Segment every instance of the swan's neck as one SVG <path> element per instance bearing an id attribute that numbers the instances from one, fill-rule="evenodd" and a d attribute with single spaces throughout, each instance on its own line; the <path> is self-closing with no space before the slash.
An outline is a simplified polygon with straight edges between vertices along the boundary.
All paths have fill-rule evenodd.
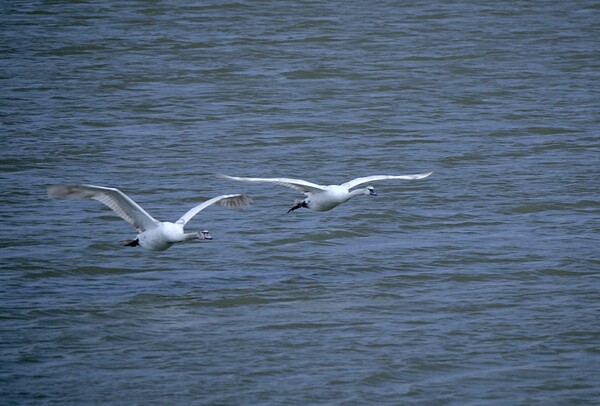
<path id="1" fill-rule="evenodd" d="M 184 232 L 182 241 L 186 241 L 194 239 L 204 239 L 204 238 L 202 234 L 197 232 L 192 232 L 194 233 L 185 233 Z"/>
<path id="2" fill-rule="evenodd" d="M 364 189 L 357 189 L 350 191 L 347 195 L 347 199 L 345 200 L 348 200 L 354 197 L 361 195 L 366 194 L 367 189 L 366 188 Z"/>

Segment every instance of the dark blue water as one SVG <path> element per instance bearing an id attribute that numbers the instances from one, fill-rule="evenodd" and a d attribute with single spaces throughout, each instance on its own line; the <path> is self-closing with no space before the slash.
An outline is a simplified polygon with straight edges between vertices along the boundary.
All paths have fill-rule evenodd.
<path id="1" fill-rule="evenodd" d="M 593 404 L 600 397 L 600 179 L 600 6 L 594 1 L 552 2 L 379 2 L 119 2 L 6 2 L 0 5 L 0 141 L 0 398 L 3 404 Z M 87 183 L 120 188 L 158 219 L 173 221 L 199 202 L 224 193 L 247 193 L 255 204 L 240 212 L 212 206 L 190 221 L 188 230 L 210 229 L 215 240 L 182 243 L 160 253 L 120 246 L 136 232 L 97 201 L 47 199 L 46 186 L 57 183 Z M 376 181 L 377 197 L 360 196 L 325 214 L 304 209 L 285 214 L 300 194 L 279 186 L 243 184 L 217 178 L 216 173 L 242 176 L 299 178 L 326 185 L 374 174 L 435 172 L 423 181 Z"/>

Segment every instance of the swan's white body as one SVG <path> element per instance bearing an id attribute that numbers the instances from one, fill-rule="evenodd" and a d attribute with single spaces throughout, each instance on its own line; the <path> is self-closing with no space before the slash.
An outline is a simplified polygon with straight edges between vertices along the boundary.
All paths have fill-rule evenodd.
<path id="1" fill-rule="evenodd" d="M 196 214 L 210 205 L 217 204 L 225 207 L 237 209 L 246 206 L 251 202 L 250 198 L 240 194 L 222 195 L 208 200 L 191 209 L 178 219 L 175 223 L 157 221 L 140 206 L 118 189 L 89 185 L 55 185 L 48 187 L 48 195 L 52 198 L 85 198 L 97 200 L 109 207 L 118 215 L 133 226 L 139 233 L 135 240 L 128 240 L 125 245 L 134 246 L 139 245 L 147 249 L 157 251 L 165 250 L 175 243 L 195 239 L 212 239 L 208 231 L 185 233 L 184 227 Z"/>
<path id="2" fill-rule="evenodd" d="M 298 179 L 282 178 L 259 178 L 237 177 L 222 175 L 218 175 L 224 178 L 239 181 L 247 182 L 272 183 L 288 187 L 302 192 L 306 195 L 305 199 L 296 203 L 288 212 L 295 210 L 302 207 L 306 207 L 316 211 L 328 211 L 358 195 L 377 195 L 373 187 L 369 186 L 363 188 L 351 190 L 353 187 L 370 182 L 381 180 L 391 180 L 396 179 L 413 180 L 426 178 L 432 174 L 432 172 L 427 173 L 410 175 L 376 175 L 357 178 L 339 185 L 330 185 L 326 186 L 313 183 Z"/>

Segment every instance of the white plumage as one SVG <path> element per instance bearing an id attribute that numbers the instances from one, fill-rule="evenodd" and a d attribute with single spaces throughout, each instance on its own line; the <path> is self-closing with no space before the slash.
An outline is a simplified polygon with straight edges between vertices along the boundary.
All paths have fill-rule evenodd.
<path id="1" fill-rule="evenodd" d="M 373 187 L 369 186 L 359 189 L 349 190 L 359 185 L 380 180 L 393 180 L 397 179 L 410 180 L 422 179 L 430 176 L 433 172 L 428 173 L 408 175 L 376 175 L 357 178 L 339 185 L 330 185 L 326 186 L 313 183 L 301 179 L 281 178 L 262 178 L 238 177 L 223 175 L 219 175 L 220 177 L 237 181 L 263 183 L 271 183 L 280 185 L 300 191 L 306 195 L 305 199 L 296 203 L 287 213 L 302 207 L 306 207 L 318 211 L 328 211 L 356 196 L 365 194 L 368 195 L 377 195 Z"/>
<path id="2" fill-rule="evenodd" d="M 215 204 L 229 208 L 238 209 L 248 205 L 252 202 L 249 197 L 238 194 L 221 195 L 208 200 L 194 207 L 181 216 L 175 223 L 169 222 L 162 222 L 155 219 L 134 201 L 118 189 L 91 185 L 54 185 L 47 188 L 48 196 L 52 198 L 84 198 L 97 200 L 110 208 L 118 215 L 133 226 L 138 232 L 136 239 L 125 241 L 125 245 L 132 246 L 139 245 L 150 250 L 161 251 L 170 247 L 173 243 L 196 239 L 213 239 L 208 231 L 185 233 L 184 227 L 196 214 L 211 205 Z"/>

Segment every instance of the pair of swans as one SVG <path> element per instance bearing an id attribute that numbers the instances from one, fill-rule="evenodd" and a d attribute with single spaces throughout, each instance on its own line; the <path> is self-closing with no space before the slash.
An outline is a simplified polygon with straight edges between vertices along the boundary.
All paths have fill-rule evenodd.
<path id="1" fill-rule="evenodd" d="M 112 209 L 116 214 L 129 223 L 139 232 L 135 239 L 124 241 L 125 246 L 138 246 L 155 251 L 165 250 L 175 243 L 196 239 L 213 239 L 208 231 L 186 233 L 183 228 L 197 213 L 214 204 L 228 208 L 240 209 L 249 205 L 253 200 L 243 194 L 231 194 L 218 196 L 208 200 L 190 209 L 175 222 L 164 222 L 156 220 L 134 201 L 118 189 L 91 185 L 53 185 L 48 188 L 48 196 L 52 198 L 81 198 L 97 200 Z M 272 183 L 288 187 L 302 192 L 306 195 L 305 199 L 296 202 L 294 206 L 288 210 L 288 213 L 303 207 L 318 211 L 328 211 L 358 195 L 378 195 L 372 186 L 358 189 L 349 190 L 359 185 L 380 180 L 389 180 L 398 179 L 413 180 L 426 178 L 433 173 L 433 172 L 411 175 L 377 175 L 357 178 L 339 185 L 331 185 L 325 186 L 298 179 L 282 178 L 253 178 L 218 175 L 223 178 L 237 181 L 259 183 Z"/>

